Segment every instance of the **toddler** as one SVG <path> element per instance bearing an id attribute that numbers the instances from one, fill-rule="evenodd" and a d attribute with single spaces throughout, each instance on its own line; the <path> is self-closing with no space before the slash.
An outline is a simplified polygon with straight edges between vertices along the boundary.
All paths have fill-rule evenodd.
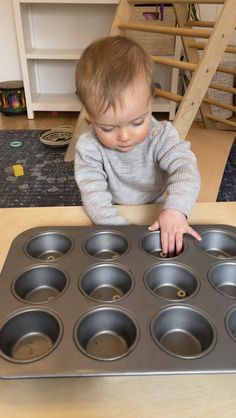
<path id="1" fill-rule="evenodd" d="M 114 36 L 100 39 L 95 41 L 85 49 L 78 63 L 76 71 L 76 83 L 77 93 L 90 118 L 91 124 L 77 141 L 75 155 L 75 178 L 80 191 L 83 205 L 94 224 L 125 225 L 129 222 L 118 214 L 115 204 L 134 205 L 163 202 L 162 210 L 156 220 L 148 229 L 152 231 L 160 229 L 161 235 L 162 251 L 170 256 L 181 253 L 183 242 L 183 234 L 188 233 L 198 240 L 201 239 L 198 233 L 188 225 L 187 219 L 199 193 L 200 179 L 195 156 L 190 150 L 190 142 L 180 139 L 177 131 L 170 122 L 159 122 L 152 115 L 154 65 L 152 60 L 139 44 L 124 36 Z"/>

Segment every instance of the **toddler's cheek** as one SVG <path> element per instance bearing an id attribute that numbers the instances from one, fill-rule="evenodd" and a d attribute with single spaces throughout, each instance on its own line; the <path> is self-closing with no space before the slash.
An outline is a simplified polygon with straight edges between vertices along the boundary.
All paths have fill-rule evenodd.
<path id="1" fill-rule="evenodd" d="M 137 139 L 137 142 L 142 143 L 140 142 L 144 141 L 144 139 L 148 136 L 149 128 L 144 127 L 144 128 L 139 131 Z"/>

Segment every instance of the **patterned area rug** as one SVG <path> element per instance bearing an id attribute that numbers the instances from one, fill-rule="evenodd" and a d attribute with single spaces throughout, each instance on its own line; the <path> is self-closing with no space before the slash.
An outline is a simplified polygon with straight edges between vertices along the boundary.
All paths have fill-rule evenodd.
<path id="1" fill-rule="evenodd" d="M 227 163 L 225 169 L 222 180 L 217 198 L 217 201 L 236 201 L 236 144 L 235 142 L 232 146 Z"/>
<path id="2" fill-rule="evenodd" d="M 25 207 L 60 206 L 77 206 L 82 205 L 80 194 L 74 178 L 74 166 L 73 162 L 64 162 L 64 158 L 65 148 L 54 148 L 43 145 L 39 140 L 41 131 L 37 130 L 2 130 L 0 133 L 0 144 L 1 148 L 0 159 L 1 172 L 0 181 L 1 192 L 0 197 L 0 207 Z M 232 147 L 223 177 L 218 196 L 218 201 L 236 201 L 236 144 Z M 24 175 L 16 178 L 12 173 L 12 165 L 21 164 L 24 168 Z M 20 141 L 22 145 L 18 148 L 14 148 L 10 145 L 12 141 Z"/>
<path id="3" fill-rule="evenodd" d="M 79 191 L 76 183 L 74 179 L 74 171 L 73 162 L 64 162 L 65 147 L 59 148 L 54 148 L 43 145 L 39 139 L 41 131 L 37 130 L 2 130 L 0 133 L 0 145 L 1 149 L 0 158 L 1 173 L 0 182 L 1 191 L 0 198 L 0 207 L 32 207 L 55 206 L 77 206 L 82 204 Z M 24 168 L 24 175 L 16 178 L 12 173 L 12 165 L 21 164 Z M 11 146 L 11 141 L 19 141 L 23 144 L 17 148 Z"/>

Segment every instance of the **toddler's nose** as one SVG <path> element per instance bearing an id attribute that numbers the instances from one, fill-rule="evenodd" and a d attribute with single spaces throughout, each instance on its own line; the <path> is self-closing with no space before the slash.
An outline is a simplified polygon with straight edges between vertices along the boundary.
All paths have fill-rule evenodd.
<path id="1" fill-rule="evenodd" d="M 119 134 L 119 141 L 121 142 L 125 142 L 129 141 L 129 135 L 127 129 L 120 129 Z"/>

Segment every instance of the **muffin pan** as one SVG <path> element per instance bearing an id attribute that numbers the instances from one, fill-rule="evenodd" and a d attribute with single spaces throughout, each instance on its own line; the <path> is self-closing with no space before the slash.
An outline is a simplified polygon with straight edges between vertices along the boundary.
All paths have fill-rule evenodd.
<path id="1" fill-rule="evenodd" d="M 138 226 L 54 227 L 40 227 L 25 231 L 15 238 L 11 246 L 0 276 L 0 378 L 8 379 L 13 378 L 128 375 L 178 374 L 185 373 L 232 373 L 236 371 L 236 228 L 225 225 L 198 225 L 193 227 L 202 235 L 202 241 L 198 242 L 191 236 L 185 235 L 182 254 L 170 258 L 162 253 L 159 231 L 149 232 L 146 225 Z"/>

